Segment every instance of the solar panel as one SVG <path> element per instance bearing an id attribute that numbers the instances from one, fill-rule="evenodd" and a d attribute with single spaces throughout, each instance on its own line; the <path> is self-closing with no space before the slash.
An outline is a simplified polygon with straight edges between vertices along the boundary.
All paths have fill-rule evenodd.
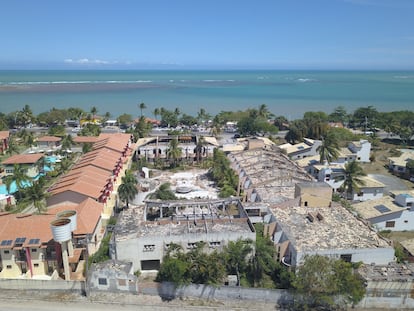
<path id="1" fill-rule="evenodd" d="M 26 238 L 24 237 L 18 237 L 20 238 L 16 238 L 15 243 L 18 244 L 23 244 L 25 242 Z"/>
<path id="2" fill-rule="evenodd" d="M 28 244 L 30 245 L 34 245 L 39 244 L 40 240 L 41 239 L 30 239 Z"/>
<path id="3" fill-rule="evenodd" d="M 389 212 L 390 210 L 389 208 L 383 205 L 378 205 L 373 207 L 375 208 L 375 209 L 381 213 Z"/>
<path id="4" fill-rule="evenodd" d="M 1 242 L 1 246 L 8 246 L 12 244 L 12 240 L 4 240 Z"/>

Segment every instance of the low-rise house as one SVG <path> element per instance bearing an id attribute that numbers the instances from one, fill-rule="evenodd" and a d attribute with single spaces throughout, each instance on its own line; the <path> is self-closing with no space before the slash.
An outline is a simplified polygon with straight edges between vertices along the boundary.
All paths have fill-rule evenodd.
<path id="1" fill-rule="evenodd" d="M 51 152 L 59 149 L 61 145 L 61 142 L 62 138 L 54 136 L 44 136 L 37 138 L 37 148 L 44 151 Z"/>
<path id="2" fill-rule="evenodd" d="M 340 149 L 340 153 L 338 159 L 335 160 L 335 162 L 340 163 L 345 163 L 354 161 L 361 162 L 365 162 L 369 163 L 370 161 L 371 143 L 367 140 L 362 140 L 355 142 L 351 142 L 349 143 L 347 148 L 342 148 Z"/>
<path id="3" fill-rule="evenodd" d="M 5 152 L 8 148 L 9 142 L 9 131 L 0 131 L 0 154 L 4 154 Z"/>
<path id="4" fill-rule="evenodd" d="M 304 142 L 292 145 L 293 144 L 287 143 L 279 146 L 280 149 L 284 150 L 290 159 L 295 160 L 311 156 L 317 155 L 319 146 L 323 143 L 319 140 L 308 139 L 310 138 L 304 138 Z"/>
<path id="5" fill-rule="evenodd" d="M 385 185 L 369 176 L 362 176 L 364 177 L 360 177 L 360 178 L 363 183 L 364 184 L 357 186 L 359 187 L 358 191 L 353 191 L 352 196 L 352 200 L 355 201 L 362 201 L 373 200 L 378 199 L 383 197 Z"/>
<path id="6" fill-rule="evenodd" d="M 43 159 L 43 154 L 17 154 L 19 155 L 14 155 L 8 158 L 1 163 L 3 167 L 6 175 L 14 175 L 14 166 L 19 165 L 24 171 L 27 176 L 31 178 L 38 176 L 41 171 L 43 167 L 44 160 Z"/>
<path id="7" fill-rule="evenodd" d="M 181 150 L 180 160 L 190 162 L 201 160 L 213 156 L 214 149 L 218 148 L 219 145 L 215 137 L 192 135 L 181 135 L 177 136 L 162 136 L 141 138 L 136 142 L 137 149 L 135 155 L 136 158 L 144 158 L 148 161 L 153 162 L 157 160 L 168 160 L 169 156 L 169 145 L 171 140 L 176 139 L 178 140 L 178 146 Z M 197 149 L 197 144 L 201 148 Z"/>
<path id="8" fill-rule="evenodd" d="M 114 260 L 110 260 L 104 262 L 93 264 L 88 273 L 88 279 L 87 279 L 89 291 L 126 292 L 133 294 L 138 294 L 138 277 L 134 273 L 134 268 L 132 262 L 127 262 Z"/>
<path id="9" fill-rule="evenodd" d="M 414 192 L 402 192 L 395 195 L 396 197 L 388 196 L 375 200 L 371 200 L 355 204 L 353 204 L 353 207 L 358 214 L 367 221 L 379 231 L 384 230 L 401 231 L 413 229 L 414 221 Z"/>
<path id="10" fill-rule="evenodd" d="M 410 160 L 414 161 L 414 150 L 402 149 L 404 150 L 399 150 L 401 151 L 401 155 L 397 157 L 389 157 L 389 170 L 394 174 L 400 176 L 404 176 L 408 173 L 407 164 Z"/>

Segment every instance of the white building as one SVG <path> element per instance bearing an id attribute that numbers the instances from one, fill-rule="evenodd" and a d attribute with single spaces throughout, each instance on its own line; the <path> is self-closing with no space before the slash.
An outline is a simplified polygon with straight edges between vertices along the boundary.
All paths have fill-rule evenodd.
<path id="1" fill-rule="evenodd" d="M 413 191 L 409 192 L 398 191 L 393 193 L 393 196 L 387 196 L 380 199 L 362 202 L 353 205 L 354 208 L 360 216 L 368 221 L 373 226 L 379 230 L 390 230 L 394 231 L 413 230 L 414 226 L 414 195 Z"/>
<path id="2" fill-rule="evenodd" d="M 293 144 L 287 143 L 279 146 L 280 149 L 284 150 L 290 159 L 295 160 L 311 156 L 318 154 L 318 150 L 317 152 L 318 147 L 322 144 L 322 141 L 318 140 L 308 139 L 310 138 L 304 138 L 304 142 L 292 145 Z"/>
<path id="3" fill-rule="evenodd" d="M 367 140 L 361 140 L 358 142 L 352 142 L 348 144 L 348 148 L 341 148 L 339 157 L 338 158 L 335 162 L 341 163 L 345 163 L 354 161 L 361 162 L 370 162 L 371 143 Z"/>
<path id="4" fill-rule="evenodd" d="M 399 150 L 401 151 L 401 155 L 397 157 L 389 157 L 389 170 L 395 174 L 398 175 L 403 175 L 406 173 L 407 169 L 406 165 L 409 160 L 414 160 L 414 150 L 410 150 L 404 149 L 403 150 Z"/>
<path id="5" fill-rule="evenodd" d="M 236 241 L 240 239 L 247 239 L 256 240 L 256 234 L 254 228 L 237 198 L 232 199 L 195 201 L 188 200 L 184 201 L 147 201 L 145 209 L 141 208 L 129 208 L 121 213 L 111 244 L 111 258 L 114 259 L 132 262 L 134 267 L 142 271 L 153 270 L 158 270 L 171 243 L 180 245 L 185 252 L 194 248 L 198 242 L 205 242 L 208 251 L 220 250 L 231 241 Z"/>
<path id="6" fill-rule="evenodd" d="M 363 182 L 363 185 L 360 185 L 358 191 L 353 191 L 352 196 L 352 200 L 355 201 L 362 201 L 373 200 L 378 199 L 383 197 L 384 190 L 385 186 L 384 184 L 368 176 L 364 176 L 360 178 Z"/>
<path id="7" fill-rule="evenodd" d="M 328 208 L 302 207 L 295 205 L 295 201 L 292 201 L 292 206 L 281 206 L 272 208 L 272 212 L 276 219 L 276 225 L 273 234 L 273 238 L 278 250 L 278 259 L 283 263 L 289 266 L 297 266 L 302 264 L 305 256 L 317 254 L 343 260 L 350 262 L 362 262 L 366 264 L 387 264 L 394 261 L 394 249 L 373 230 L 344 208 L 334 204 Z"/>

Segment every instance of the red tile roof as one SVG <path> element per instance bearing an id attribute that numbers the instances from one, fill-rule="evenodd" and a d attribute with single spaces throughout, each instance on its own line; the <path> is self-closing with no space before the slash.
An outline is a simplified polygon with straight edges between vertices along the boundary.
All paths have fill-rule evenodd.
<path id="1" fill-rule="evenodd" d="M 9 131 L 0 131 L 0 140 L 1 140 L 9 138 Z"/>
<path id="2" fill-rule="evenodd" d="M 52 233 L 50 227 L 50 222 L 56 217 L 53 215 L 36 215 L 14 214 L 4 214 L 0 216 L 0 220 L 1 224 L 0 229 L 0 242 L 6 240 L 12 240 L 14 244 L 15 238 L 26 238 L 24 243 L 27 244 L 29 243 L 31 239 L 40 239 L 39 243 L 46 243 L 52 239 L 53 239 Z M 11 248 L 10 245 L 4 247 Z"/>
<path id="3" fill-rule="evenodd" d="M 56 214 L 62 211 L 69 210 L 76 210 L 77 214 L 77 228 L 73 234 L 82 235 L 94 232 L 97 224 L 100 218 L 103 211 L 103 204 L 95 201 L 92 199 L 88 198 L 78 205 L 68 204 L 63 205 L 63 204 L 49 210 L 50 213 Z"/>
<path id="4" fill-rule="evenodd" d="M 2 162 L 3 165 L 22 164 L 33 164 L 39 161 L 43 156 L 44 155 L 40 153 L 34 154 L 22 154 L 14 155 L 10 157 Z"/>
<path id="5" fill-rule="evenodd" d="M 39 142 L 58 142 L 62 140 L 62 138 L 53 136 L 42 136 L 44 137 L 40 137 L 36 140 Z"/>

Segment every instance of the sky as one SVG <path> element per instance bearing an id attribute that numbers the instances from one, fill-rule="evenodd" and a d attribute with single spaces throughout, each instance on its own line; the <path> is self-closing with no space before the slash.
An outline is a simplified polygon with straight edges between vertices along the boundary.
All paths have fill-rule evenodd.
<path id="1" fill-rule="evenodd" d="M 1 0 L 0 21 L 1 36 L 0 43 L 0 69 L 215 69 L 346 69 L 414 70 L 414 0 L 149 0 L 60 0 Z"/>

